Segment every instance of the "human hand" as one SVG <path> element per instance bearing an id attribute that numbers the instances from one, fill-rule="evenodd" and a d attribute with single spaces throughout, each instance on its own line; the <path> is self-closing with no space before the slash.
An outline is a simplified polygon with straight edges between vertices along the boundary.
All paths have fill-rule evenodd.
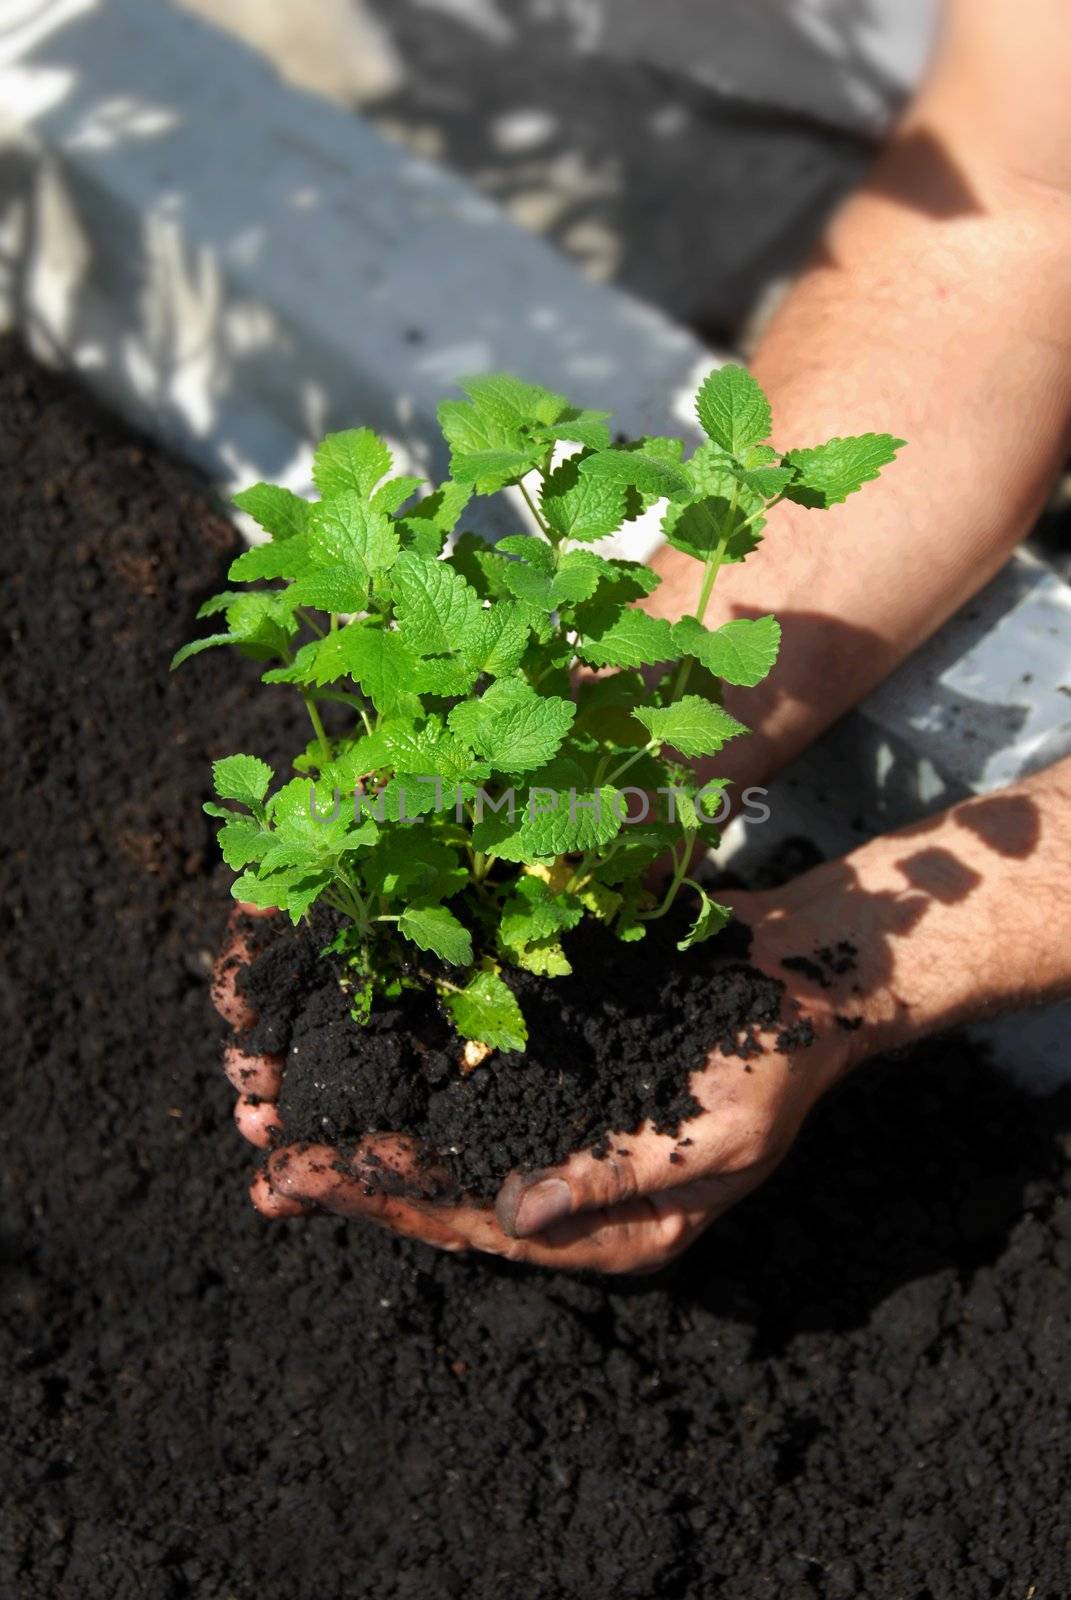
<path id="1" fill-rule="evenodd" d="M 758 1037 L 764 1053 L 749 1061 L 714 1053 L 690 1084 L 703 1109 L 675 1138 L 657 1133 L 649 1124 L 616 1140 L 614 1152 L 602 1160 L 583 1150 L 552 1171 L 509 1175 L 493 1205 L 440 1202 L 421 1190 L 430 1176 L 419 1167 L 415 1142 L 403 1134 L 371 1134 L 350 1161 L 326 1145 L 277 1147 L 252 1185 L 251 1196 L 260 1213 L 274 1218 L 322 1212 L 363 1219 L 448 1250 L 475 1249 L 547 1267 L 635 1273 L 656 1270 L 681 1252 L 713 1221 L 764 1180 L 787 1152 L 811 1106 L 860 1054 L 860 1038 L 837 1023 L 832 995 L 781 967 L 782 957 L 816 947 L 826 925 L 818 909 L 786 919 L 776 893 L 729 895 L 737 915 L 753 929 L 752 963 L 786 982 L 782 1024 L 809 1021 L 815 1037 L 809 1047 L 789 1053 L 776 1045 L 777 1027 Z M 254 1144 L 267 1148 L 280 1126 L 275 1104 L 282 1078 L 282 1062 L 277 1057 L 247 1057 L 232 1045 L 225 1054 L 225 1071 L 240 1093 L 235 1115 L 239 1130 Z M 238 931 L 217 969 L 214 997 L 223 1016 L 240 1030 L 254 1020 L 235 986 L 235 974 L 248 952 Z"/>

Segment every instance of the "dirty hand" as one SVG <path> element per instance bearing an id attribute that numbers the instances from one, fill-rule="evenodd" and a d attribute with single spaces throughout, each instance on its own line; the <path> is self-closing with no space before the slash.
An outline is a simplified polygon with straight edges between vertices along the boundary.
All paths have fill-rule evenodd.
<path id="1" fill-rule="evenodd" d="M 752 962 L 786 983 L 784 1022 L 809 1019 L 816 1037 L 809 1047 L 788 1054 L 776 1048 L 776 1029 L 759 1037 L 764 1053 L 749 1062 L 715 1053 L 692 1080 L 692 1092 L 705 1109 L 674 1138 L 656 1133 L 650 1125 L 619 1139 L 605 1160 L 581 1151 L 553 1171 L 510 1174 L 492 1206 L 421 1199 L 414 1141 L 397 1134 L 369 1134 L 355 1159 L 343 1162 L 330 1146 L 278 1147 L 252 1185 L 252 1201 L 266 1217 L 287 1217 L 318 1212 L 365 1219 L 450 1251 L 472 1248 L 537 1265 L 617 1273 L 654 1271 L 685 1249 L 707 1226 L 766 1178 L 790 1147 L 810 1107 L 863 1052 L 862 1035 L 837 1023 L 832 992 L 781 967 L 781 958 L 821 942 L 819 922 L 805 913 L 785 917 L 784 892 L 730 895 L 738 916 L 753 928 Z M 254 1145 L 268 1147 L 279 1124 L 275 1103 L 283 1074 L 280 1057 L 247 1057 L 232 1045 L 225 1054 L 225 1071 L 240 1094 L 235 1113 L 239 1129 Z M 220 1013 L 239 1030 L 254 1020 L 234 985 L 235 969 L 245 953 L 239 937 L 219 964 L 214 994 Z"/>

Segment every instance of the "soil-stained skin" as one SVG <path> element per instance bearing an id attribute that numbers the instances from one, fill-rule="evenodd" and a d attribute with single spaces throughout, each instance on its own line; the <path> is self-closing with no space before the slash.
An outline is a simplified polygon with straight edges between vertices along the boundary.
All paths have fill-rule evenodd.
<path id="1" fill-rule="evenodd" d="M 410 990 L 395 1008 L 375 1011 L 368 1027 L 355 1027 L 335 963 L 319 958 L 334 932 L 329 920 L 297 932 L 281 919 L 246 929 L 247 948 L 259 950 L 237 977 L 237 989 L 258 1018 L 238 1042 L 252 1055 L 277 1054 L 286 1064 L 279 1109 L 283 1140 L 333 1144 L 349 1155 L 369 1131 L 402 1131 L 424 1142 L 434 1154 L 439 1183 L 449 1192 L 491 1200 L 511 1169 L 548 1168 L 583 1146 L 608 1156 L 614 1136 L 628 1135 L 649 1118 L 659 1132 L 677 1135 L 702 1108 L 689 1090 L 690 1076 L 714 1049 L 758 1055 L 757 1033 L 782 1028 L 783 984 L 740 959 L 751 944 L 748 930 L 732 923 L 721 937 L 682 959 L 675 946 L 689 919 L 686 906 L 678 918 L 654 925 L 644 944 L 621 944 L 595 923 L 582 924 L 566 941 L 574 974 L 553 980 L 510 971 L 530 1028 L 525 1054 L 496 1054 L 466 1075 L 457 1070 L 463 1046 L 430 996 Z M 801 1044 L 814 1036 L 805 1024 Z"/>
<path id="2" fill-rule="evenodd" d="M 5 1129 L 2 1202 L 0 1595 L 18 1600 L 318 1600 L 337 1595 L 395 1600 L 719 1598 L 977 1600 L 981 1594 L 1063 1600 L 1071 1591 L 1067 1536 L 1071 1466 L 1071 1214 L 1064 1140 L 1071 1102 L 1022 1100 L 960 1039 L 861 1074 L 818 1110 L 785 1167 L 659 1279 L 603 1284 L 450 1256 L 337 1222 L 266 1224 L 244 1200 L 253 1152 L 236 1137 L 207 976 L 226 917 L 228 881 L 200 808 L 211 758 L 242 748 L 276 759 L 294 743 L 283 694 L 254 693 L 258 670 L 209 653 L 170 679 L 165 669 L 201 598 L 223 586 L 231 532 L 192 480 L 7 346 L 0 346 L 0 549 L 4 602 L 0 679 L 4 764 L 0 907 L 4 930 Z"/>

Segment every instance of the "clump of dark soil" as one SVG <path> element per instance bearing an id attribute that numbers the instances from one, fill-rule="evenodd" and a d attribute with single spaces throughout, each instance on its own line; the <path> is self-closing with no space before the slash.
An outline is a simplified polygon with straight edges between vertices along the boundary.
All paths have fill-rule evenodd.
<path id="1" fill-rule="evenodd" d="M 782 1171 L 661 1277 L 603 1284 L 449 1256 L 334 1220 L 268 1225 L 241 1194 L 255 1159 L 234 1134 L 206 981 L 228 902 L 209 823 L 200 813 L 209 759 L 242 747 L 276 758 L 272 720 L 287 694 L 253 693 L 257 669 L 208 655 L 171 679 L 164 670 L 201 597 L 221 586 L 231 533 L 191 479 L 6 346 L 0 347 L 0 548 L 4 601 L 0 686 L 4 763 L 1 891 L 5 1097 L 2 1210 L 0 1594 L 12 1600 L 403 1600 L 602 1599 L 1067 1600 L 1071 1361 L 1071 1206 L 1065 1162 L 1069 1099 L 1025 1100 L 960 1038 L 867 1070 L 818 1110 Z"/>
<path id="2" fill-rule="evenodd" d="M 525 1053 L 496 1053 L 470 1073 L 459 1071 L 463 1043 L 428 992 L 405 991 L 397 1005 L 376 1007 L 366 1028 L 353 1023 L 337 960 L 320 958 L 332 930 L 325 922 L 296 932 L 283 923 L 266 937 L 263 921 L 246 930 L 264 946 L 237 980 L 259 1018 L 242 1043 L 250 1053 L 279 1052 L 287 1059 L 280 1109 L 286 1141 L 327 1141 L 348 1155 L 366 1132 L 400 1130 L 421 1139 L 445 1189 L 490 1199 L 513 1167 L 528 1170 L 557 1163 L 579 1147 L 609 1153 L 609 1134 L 629 1134 L 649 1117 L 660 1132 L 674 1134 L 702 1109 L 689 1091 L 689 1076 L 717 1045 L 728 1054 L 780 1020 L 784 985 L 744 962 L 724 958 L 748 954 L 750 933 L 735 923 L 683 963 L 674 944 L 683 927 L 656 922 L 644 944 L 622 944 L 597 925 L 582 925 L 565 941 L 574 973 L 554 981 L 521 972 L 508 974 L 528 1022 L 530 1041 Z"/>

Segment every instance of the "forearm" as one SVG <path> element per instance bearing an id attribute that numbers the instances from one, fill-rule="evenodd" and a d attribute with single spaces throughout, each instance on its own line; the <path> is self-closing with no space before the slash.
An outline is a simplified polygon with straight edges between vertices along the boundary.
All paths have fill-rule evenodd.
<path id="1" fill-rule="evenodd" d="M 815 988 L 837 1012 L 863 1020 L 852 1040 L 850 1059 L 910 1043 L 921 1036 L 1005 1010 L 1043 1003 L 1071 994 L 1071 758 L 1041 774 L 995 795 L 973 799 L 931 820 L 869 842 L 843 860 L 827 863 L 763 900 L 775 906 L 769 917 L 798 953 L 799 928 L 823 929 L 822 945 L 845 939 L 855 951 L 853 968 Z"/>
<path id="2" fill-rule="evenodd" d="M 739 752 L 740 775 L 759 781 L 784 763 L 872 688 L 991 576 L 1033 522 L 1065 456 L 1071 427 L 1071 203 L 1054 167 L 1051 184 L 1002 164 L 991 139 L 976 139 L 978 66 L 968 75 L 940 66 L 864 187 L 833 222 L 818 258 L 788 299 L 757 351 L 751 367 L 773 401 L 776 443 L 817 441 L 831 434 L 889 430 L 910 441 L 879 490 L 818 517 L 791 505 L 772 514 L 763 548 L 751 563 L 722 570 L 709 615 L 711 621 L 774 611 L 785 624 L 781 662 L 759 690 L 728 691 L 728 703 L 757 733 Z M 664 614 L 679 616 L 694 604 L 689 560 L 666 548 L 654 560 L 665 581 L 651 603 Z M 1071 147 L 1071 111 L 1051 111 L 1047 136 L 1062 149 Z"/>

